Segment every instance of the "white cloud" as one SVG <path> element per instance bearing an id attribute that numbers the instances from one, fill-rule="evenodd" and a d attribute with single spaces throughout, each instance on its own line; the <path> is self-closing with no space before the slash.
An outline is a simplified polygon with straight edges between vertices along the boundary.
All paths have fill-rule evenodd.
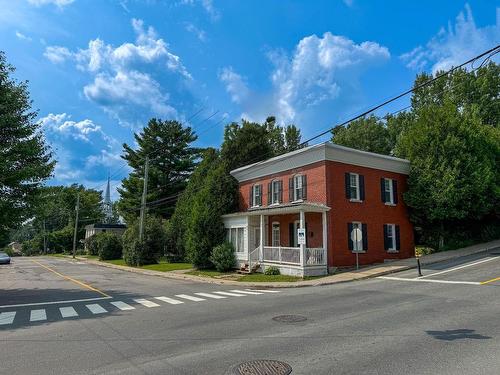
<path id="1" fill-rule="evenodd" d="M 200 41 L 204 42 L 208 39 L 206 37 L 206 33 L 204 30 L 197 28 L 194 24 L 190 23 L 186 23 L 185 28 L 187 31 L 195 35 Z"/>
<path id="2" fill-rule="evenodd" d="M 15 34 L 18 39 L 31 42 L 32 40 L 32 38 L 27 36 L 22 33 L 18 31 L 16 31 Z"/>
<path id="3" fill-rule="evenodd" d="M 50 131 L 55 132 L 63 136 L 67 136 L 87 142 L 89 142 L 89 137 L 91 133 L 96 133 L 103 134 L 100 126 L 95 124 L 92 120 L 86 119 L 78 122 L 70 120 L 71 117 L 65 113 L 55 114 L 51 113 L 39 120 L 43 127 L 44 127 Z"/>
<path id="4" fill-rule="evenodd" d="M 76 0 L 28 0 L 29 3 L 36 6 L 41 6 L 49 4 L 52 4 L 60 8 L 61 8 L 70 4 L 74 2 Z"/>
<path id="5" fill-rule="evenodd" d="M 220 19 L 221 15 L 220 11 L 213 6 L 213 0 L 180 0 L 179 4 L 184 5 L 188 5 L 192 6 L 196 4 L 197 3 L 201 5 L 205 11 L 210 17 L 212 21 L 216 21 Z"/>
<path id="6" fill-rule="evenodd" d="M 271 92 L 263 94 L 255 93 L 248 89 L 242 77 L 231 68 L 226 68 L 219 77 L 231 95 L 233 101 L 241 103 L 244 114 L 256 120 L 261 120 L 271 114 L 276 115 L 279 121 L 286 123 L 300 121 L 304 121 L 304 112 L 321 105 L 326 105 L 331 108 L 335 108 L 335 104 L 340 105 L 349 101 L 359 89 L 359 79 L 363 72 L 390 59 L 389 49 L 374 42 L 367 41 L 357 44 L 344 36 L 336 36 L 327 31 L 321 38 L 315 35 L 308 36 L 299 41 L 294 51 L 290 55 L 281 50 L 273 50 L 268 53 L 268 57 L 274 66 L 270 78 L 272 85 Z"/>
<path id="7" fill-rule="evenodd" d="M 219 79 L 225 84 L 227 92 L 231 95 L 232 101 L 236 103 L 240 103 L 247 98 L 249 94 L 249 90 L 246 83 L 244 78 L 240 75 L 234 71 L 232 67 L 224 67 L 219 75 Z"/>
<path id="8" fill-rule="evenodd" d="M 66 47 L 54 46 L 48 46 L 44 52 L 44 56 L 52 62 L 57 64 L 58 63 L 62 63 L 66 61 L 68 59 L 73 57 L 73 55 Z"/>
<path id="9" fill-rule="evenodd" d="M 123 124 L 129 124 L 137 119 L 138 115 L 161 116 L 177 116 L 177 112 L 170 102 L 170 94 L 163 89 L 161 82 L 167 80 L 176 81 L 171 84 L 178 87 L 191 81 L 192 77 L 181 61 L 180 57 L 172 53 L 164 40 L 158 37 L 153 27 L 146 28 L 142 20 L 132 19 L 131 23 L 136 35 L 135 43 L 127 42 L 115 47 L 98 38 L 88 42 L 88 48 L 70 52 L 66 47 L 56 46 L 47 47 L 44 55 L 51 61 L 55 63 L 61 63 L 69 60 L 75 63 L 77 68 L 91 75 L 92 81 L 83 87 L 84 95 L 90 100 L 100 105 L 109 114 Z M 153 78 L 156 72 L 157 78 Z"/>
<path id="10" fill-rule="evenodd" d="M 477 27 L 474 20 L 470 6 L 466 3 L 465 8 L 465 12 L 460 12 L 456 18 L 453 26 L 450 22 L 445 30 L 444 26 L 425 46 L 418 46 L 411 51 L 400 56 L 408 68 L 419 71 L 426 69 L 430 66 L 433 73 L 442 70 L 447 70 L 454 66 L 458 65 L 480 53 L 497 45 L 500 40 L 500 8 L 496 8 L 496 24 L 491 26 Z"/>

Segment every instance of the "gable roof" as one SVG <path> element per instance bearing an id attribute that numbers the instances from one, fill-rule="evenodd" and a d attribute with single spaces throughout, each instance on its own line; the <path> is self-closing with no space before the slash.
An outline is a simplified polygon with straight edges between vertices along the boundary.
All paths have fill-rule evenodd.
<path id="1" fill-rule="evenodd" d="M 359 150 L 327 142 L 319 144 L 310 146 L 265 160 L 235 169 L 229 173 L 240 182 L 262 177 L 273 174 L 308 165 L 320 161 L 326 160 L 365 167 L 409 175 L 410 162 L 408 160 L 380 154 Z"/>

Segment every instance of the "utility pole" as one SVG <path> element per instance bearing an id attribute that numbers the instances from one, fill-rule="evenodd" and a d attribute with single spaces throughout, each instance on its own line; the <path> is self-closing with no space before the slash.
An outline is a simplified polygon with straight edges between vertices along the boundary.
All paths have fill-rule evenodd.
<path id="1" fill-rule="evenodd" d="M 43 241 L 44 255 L 48 254 L 47 253 L 47 249 L 46 234 L 46 222 L 44 217 L 43 222 Z"/>
<path id="2" fill-rule="evenodd" d="M 79 209 L 80 201 L 79 192 L 77 195 L 77 203 L 75 209 L 76 213 L 75 222 L 74 232 L 73 243 L 73 258 L 75 258 L 76 252 L 77 233 L 78 225 Z"/>
<path id="3" fill-rule="evenodd" d="M 146 156 L 145 164 L 144 177 L 144 182 L 141 203 L 140 219 L 139 228 L 139 241 L 142 242 L 143 240 L 144 223 L 146 206 L 146 200 L 147 192 L 148 180 L 149 162 L 149 158 L 150 157 Z"/>

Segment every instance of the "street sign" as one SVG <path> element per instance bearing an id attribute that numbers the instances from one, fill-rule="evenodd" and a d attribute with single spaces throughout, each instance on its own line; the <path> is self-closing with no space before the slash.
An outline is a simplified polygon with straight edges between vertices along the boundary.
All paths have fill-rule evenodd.
<path id="1" fill-rule="evenodd" d="M 358 228 L 356 228 L 352 230 L 351 235 L 351 240 L 355 243 L 359 241 L 362 237 L 362 231 Z"/>
<path id="2" fill-rule="evenodd" d="M 305 245 L 306 243 L 306 234 L 305 229 L 298 228 L 300 229 L 297 229 L 297 241 L 299 245 Z"/>

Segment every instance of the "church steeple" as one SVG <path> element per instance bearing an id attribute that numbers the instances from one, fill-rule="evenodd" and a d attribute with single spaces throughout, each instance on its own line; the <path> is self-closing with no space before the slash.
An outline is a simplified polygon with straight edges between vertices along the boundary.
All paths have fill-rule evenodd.
<path id="1" fill-rule="evenodd" d="M 106 189 L 103 203 L 104 209 L 105 219 L 106 223 L 110 223 L 112 219 L 113 215 L 112 209 L 112 205 L 110 191 L 110 180 L 109 171 L 108 173 L 108 177 Z"/>

